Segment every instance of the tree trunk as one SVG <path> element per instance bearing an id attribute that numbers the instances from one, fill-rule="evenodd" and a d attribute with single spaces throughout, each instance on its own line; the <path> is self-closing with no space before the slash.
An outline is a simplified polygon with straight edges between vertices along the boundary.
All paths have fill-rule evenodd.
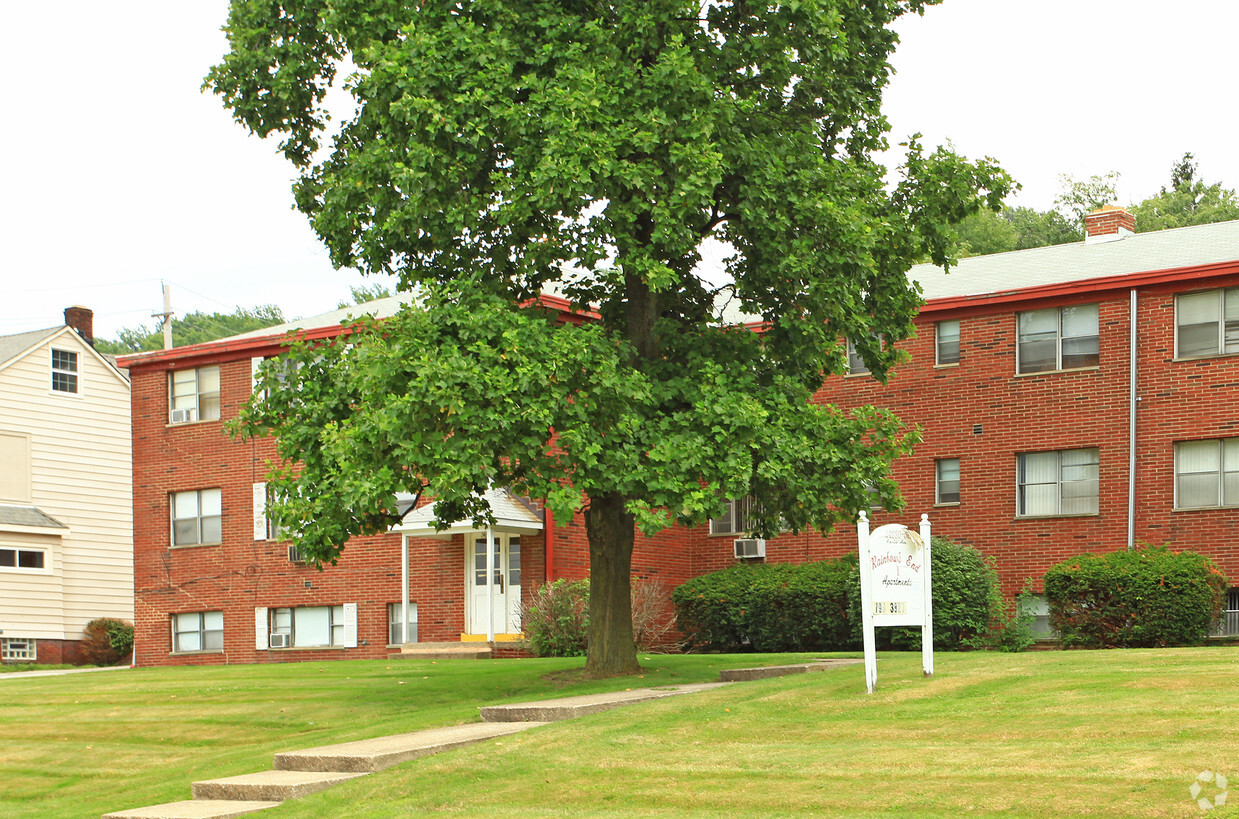
<path id="1" fill-rule="evenodd" d="M 630 581 L 631 559 L 634 542 L 634 518 L 624 509 L 624 498 L 616 493 L 591 499 L 584 516 L 590 551 L 590 586 L 588 648 L 585 676 L 596 678 L 639 673 L 632 623 Z"/>

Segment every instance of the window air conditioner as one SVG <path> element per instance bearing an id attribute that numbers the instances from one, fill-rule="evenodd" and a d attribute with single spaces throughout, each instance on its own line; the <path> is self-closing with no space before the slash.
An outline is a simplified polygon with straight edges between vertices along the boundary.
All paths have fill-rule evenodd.
<path id="1" fill-rule="evenodd" d="M 738 559 L 751 558 L 764 558 L 766 553 L 766 540 L 758 538 L 745 538 L 734 540 L 735 557 Z"/>
<path id="2" fill-rule="evenodd" d="M 296 546 L 290 545 L 288 547 L 288 560 L 292 563 L 305 563 L 306 561 L 305 557 L 300 552 Z"/>
<path id="3" fill-rule="evenodd" d="M 269 644 L 270 648 L 284 648 L 289 647 L 291 634 L 282 633 L 271 633 L 269 637 Z"/>
<path id="4" fill-rule="evenodd" d="M 197 420 L 197 408 L 187 408 L 185 409 L 175 409 L 171 411 L 170 418 L 170 423 L 185 423 L 192 422 Z"/>

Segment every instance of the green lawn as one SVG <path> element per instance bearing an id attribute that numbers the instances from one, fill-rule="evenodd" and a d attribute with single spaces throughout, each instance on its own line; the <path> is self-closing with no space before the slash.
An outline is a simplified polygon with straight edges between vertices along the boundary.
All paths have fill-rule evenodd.
<path id="1" fill-rule="evenodd" d="M 1187 789 L 1206 770 L 1228 775 L 1239 807 L 1239 647 L 1144 651 L 938 654 L 936 678 L 922 679 L 919 654 L 882 654 L 877 694 L 865 695 L 862 666 L 732 686 L 711 692 L 638 705 L 419 760 L 256 815 L 267 817 L 396 817 L 425 811 L 512 816 L 689 815 L 987 816 L 1201 816 Z M 95 816 L 107 810 L 188 798 L 190 780 L 267 769 L 273 752 L 475 719 L 479 704 L 715 677 L 719 668 L 787 660 L 785 657 L 651 657 L 648 678 L 557 686 L 540 675 L 576 666 L 582 661 L 374 662 L 152 670 L 1 681 L 0 816 Z M 1230 804 L 1207 815 L 1239 817 Z"/>

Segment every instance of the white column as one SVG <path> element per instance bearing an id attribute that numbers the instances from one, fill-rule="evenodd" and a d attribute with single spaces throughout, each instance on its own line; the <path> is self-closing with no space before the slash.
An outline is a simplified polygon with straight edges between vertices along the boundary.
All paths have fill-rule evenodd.
<path id="1" fill-rule="evenodd" d="M 922 640 L 923 672 L 926 677 L 932 677 L 934 672 L 933 663 L 933 626 L 932 603 L 932 567 L 931 526 L 927 514 L 922 514 L 920 522 L 920 536 L 924 545 L 924 621 L 922 629 Z"/>
<path id="2" fill-rule="evenodd" d="M 491 527 L 488 525 L 485 532 L 486 542 L 485 546 L 486 558 L 486 573 L 487 581 L 486 585 L 487 599 L 487 625 L 486 634 L 488 642 L 494 642 L 494 625 L 493 621 L 494 609 L 494 560 L 493 535 Z"/>
<path id="3" fill-rule="evenodd" d="M 401 644 L 408 644 L 409 577 L 408 535 L 402 535 L 401 562 L 402 568 L 401 631 Z"/>

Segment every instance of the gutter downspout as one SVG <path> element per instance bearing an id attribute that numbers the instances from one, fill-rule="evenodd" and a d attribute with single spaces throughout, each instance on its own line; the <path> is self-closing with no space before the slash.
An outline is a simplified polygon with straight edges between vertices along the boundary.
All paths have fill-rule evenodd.
<path id="1" fill-rule="evenodd" d="M 1129 314 L 1130 318 L 1129 367 L 1129 429 L 1128 488 L 1127 550 L 1135 550 L 1136 483 L 1137 448 L 1136 428 L 1138 396 L 1137 389 L 1137 291 L 1133 288 L 1130 292 L 1130 303 Z"/>
<path id="2" fill-rule="evenodd" d="M 553 515 L 550 509 L 544 507 L 544 557 L 545 563 L 544 582 L 549 583 L 555 581 L 555 540 Z"/>

